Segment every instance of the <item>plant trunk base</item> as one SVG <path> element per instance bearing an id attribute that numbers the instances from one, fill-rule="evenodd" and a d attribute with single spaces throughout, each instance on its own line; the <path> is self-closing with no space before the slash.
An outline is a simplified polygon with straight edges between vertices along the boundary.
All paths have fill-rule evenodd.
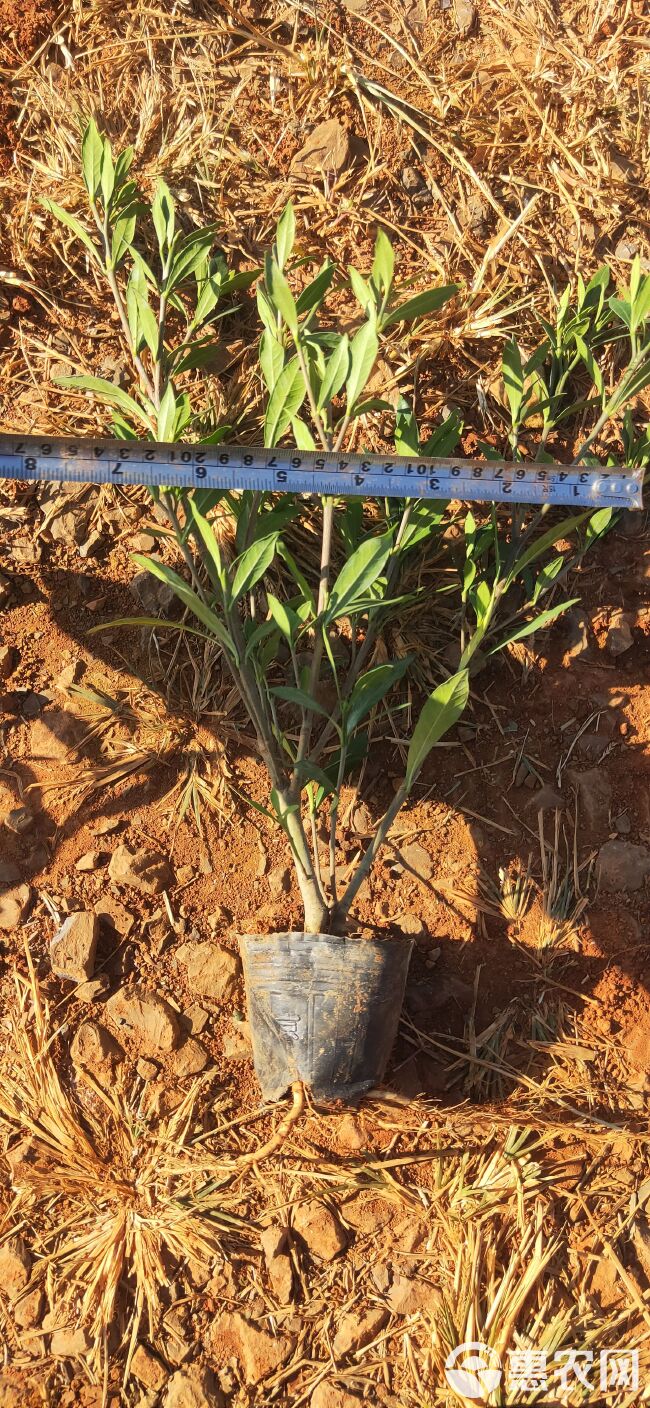
<path id="1" fill-rule="evenodd" d="M 278 1100 L 295 1081 L 303 1081 L 317 1100 L 353 1102 L 382 1080 L 397 1030 L 413 941 L 378 938 L 367 939 L 290 932 L 263 937 L 245 934 L 240 940 L 247 994 L 255 1068 L 265 1099 Z"/>

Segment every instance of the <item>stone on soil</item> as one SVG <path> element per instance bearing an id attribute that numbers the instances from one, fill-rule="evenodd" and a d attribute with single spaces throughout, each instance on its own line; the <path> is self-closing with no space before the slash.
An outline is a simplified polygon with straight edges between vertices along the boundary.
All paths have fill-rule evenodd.
<path id="1" fill-rule="evenodd" d="M 295 1336 L 275 1335 L 258 1327 L 240 1313 L 226 1312 L 218 1317 L 210 1333 L 210 1343 L 213 1352 L 221 1362 L 234 1355 L 240 1363 L 244 1380 L 247 1385 L 257 1385 L 287 1361 L 295 1346 Z"/>
<path id="2" fill-rule="evenodd" d="M 0 930 L 11 931 L 17 928 L 26 919 L 32 904 L 33 895 L 30 885 L 22 884 L 5 891 L 0 896 Z"/>
<path id="3" fill-rule="evenodd" d="M 13 671 L 15 663 L 15 652 L 12 646 L 2 645 L 0 648 L 0 679 L 5 680 L 9 678 Z"/>
<path id="4" fill-rule="evenodd" d="M 16 1303 L 14 1307 L 14 1318 L 17 1325 L 24 1330 L 32 1329 L 40 1323 L 45 1306 L 45 1296 L 40 1286 L 34 1286 L 26 1291 Z"/>
<path id="5" fill-rule="evenodd" d="M 609 810 L 612 799 L 612 787 L 605 773 L 597 767 L 582 772 L 572 771 L 568 774 L 570 782 L 578 788 L 579 814 L 593 830 L 608 827 Z"/>
<path id="6" fill-rule="evenodd" d="M 20 1237 L 12 1237 L 0 1247 L 0 1283 L 3 1293 L 7 1295 L 10 1301 L 15 1301 L 27 1287 L 31 1271 L 32 1261 L 31 1256 Z"/>
<path id="7" fill-rule="evenodd" d="M 101 1082 L 110 1078 L 116 1065 L 123 1057 L 122 1049 L 107 1030 L 99 1023 L 92 1021 L 85 1021 L 77 1030 L 71 1043 L 70 1054 L 75 1067 L 88 1071 Z"/>
<path id="8" fill-rule="evenodd" d="M 120 989 L 106 1001 L 105 1010 L 110 1019 L 119 1027 L 125 1027 L 131 1032 L 145 1054 L 150 1055 L 173 1050 L 179 1042 L 181 1030 L 177 1014 L 169 1004 L 155 992 L 133 988 L 128 990 Z"/>
<path id="9" fill-rule="evenodd" d="M 90 1348 L 90 1340 L 85 1330 L 81 1328 L 77 1329 L 64 1328 L 55 1330 L 51 1333 L 50 1352 L 56 1358 L 73 1358 L 86 1354 Z"/>
<path id="10" fill-rule="evenodd" d="M 263 1230 L 260 1238 L 268 1275 L 274 1292 L 280 1304 L 288 1304 L 291 1300 L 293 1274 L 291 1261 L 288 1251 L 288 1228 L 272 1226 Z"/>
<path id="11" fill-rule="evenodd" d="M 331 1261 L 344 1250 L 347 1244 L 345 1233 L 338 1219 L 326 1205 L 317 1200 L 311 1200 L 300 1205 L 294 1210 L 293 1219 L 294 1230 L 302 1239 L 311 1255 L 319 1260 Z"/>
<path id="12" fill-rule="evenodd" d="M 131 1361 L 131 1370 L 135 1377 L 146 1387 L 158 1391 L 163 1387 L 167 1380 L 167 1372 L 161 1360 L 146 1345 L 138 1344 Z"/>
<path id="13" fill-rule="evenodd" d="M 357 1396 L 351 1394 L 337 1386 L 323 1380 L 315 1388 L 310 1399 L 310 1408 L 361 1408 L 362 1400 Z"/>
<path id="14" fill-rule="evenodd" d="M 474 4 L 469 0 L 454 0 L 454 7 L 456 23 L 458 29 L 461 34 L 467 34 L 472 28 L 475 22 L 476 16 L 476 10 Z"/>
<path id="15" fill-rule="evenodd" d="M 209 1012 L 198 1004 L 193 1003 L 186 1009 L 182 1012 L 182 1021 L 192 1035 L 199 1035 L 205 1028 L 209 1020 Z"/>
<path id="16" fill-rule="evenodd" d="M 417 842 L 412 842 L 398 848 L 399 859 L 403 864 L 405 869 L 415 873 L 418 878 L 424 880 L 429 880 L 433 874 L 433 865 L 432 858 L 423 846 Z"/>
<path id="17" fill-rule="evenodd" d="M 209 1054 L 203 1044 L 195 1038 L 190 1036 L 184 1042 L 180 1048 L 174 1052 L 171 1065 L 172 1071 L 179 1080 L 199 1073 L 204 1070 L 209 1060 Z"/>
<path id="18" fill-rule="evenodd" d="M 393 1313 L 407 1316 L 426 1311 L 433 1314 L 437 1303 L 437 1298 L 435 1288 L 423 1280 L 406 1276 L 398 1273 L 394 1278 L 387 1298 L 390 1308 Z"/>
<path id="19" fill-rule="evenodd" d="M 220 1002 L 226 1002 L 234 995 L 241 971 L 240 959 L 228 950 L 210 941 L 184 943 L 176 952 L 176 957 L 186 968 L 188 985 L 195 994 Z"/>
<path id="20" fill-rule="evenodd" d="M 75 911 L 69 915 L 50 942 L 50 959 L 53 972 L 59 977 L 78 983 L 88 982 L 93 976 L 96 951 L 99 934 L 99 923 L 95 914 L 83 911 Z"/>
<path id="21" fill-rule="evenodd" d="M 109 869 L 110 878 L 117 884 L 130 887 L 144 894 L 155 895 L 172 887 L 174 883 L 174 876 L 169 863 L 161 854 L 144 850 L 133 851 L 125 844 L 120 844 L 112 854 Z"/>
<path id="22" fill-rule="evenodd" d="M 30 753 L 33 758 L 42 760 L 64 762 L 68 761 L 70 752 L 78 746 L 81 733 L 80 721 L 63 709 L 52 709 L 47 711 L 33 722 L 30 729 Z"/>
<path id="23" fill-rule="evenodd" d="M 332 1348 L 335 1358 L 339 1358 L 363 1348 L 371 1342 L 380 1332 L 384 1327 L 389 1317 L 387 1310 L 381 1306 L 369 1310 L 363 1315 L 348 1314 L 343 1316 L 333 1342 Z"/>
<path id="24" fill-rule="evenodd" d="M 224 1400 L 222 1393 L 215 1384 L 213 1376 L 208 1369 L 196 1366 L 188 1370 L 180 1370 L 172 1375 L 168 1381 L 166 1393 L 163 1400 L 163 1408 L 223 1408 Z"/>
<path id="25" fill-rule="evenodd" d="M 650 874 L 650 851 L 644 846 L 629 842 L 612 839 L 600 848 L 597 864 L 597 878 L 601 889 L 611 891 L 634 891 L 641 888 L 647 875 Z"/>
<path id="26" fill-rule="evenodd" d="M 12 833 L 18 835 L 23 835 L 31 829 L 34 823 L 34 817 L 27 807 L 19 807 L 13 809 L 3 817 L 3 825 Z"/>
<path id="27" fill-rule="evenodd" d="M 321 172 L 336 174 L 343 170 L 350 160 L 351 146 L 349 133 L 337 119 L 327 119 L 316 126 L 309 135 L 305 143 L 293 159 L 291 168 L 292 174 L 306 176 Z"/>
<path id="28" fill-rule="evenodd" d="M 21 873 L 19 868 L 14 862 L 8 861 L 0 861 L 0 886 L 14 886 L 20 884 L 21 880 Z"/>
<path id="29" fill-rule="evenodd" d="M 614 657 L 624 654 L 631 648 L 634 643 L 631 628 L 633 617 L 623 612 L 615 612 L 608 630 L 605 644 L 608 653 Z"/>
<path id="30" fill-rule="evenodd" d="M 93 850 L 83 854 L 75 863 L 75 869 L 80 872 L 85 873 L 91 873 L 105 865 L 109 858 L 109 853 L 97 850 Z"/>

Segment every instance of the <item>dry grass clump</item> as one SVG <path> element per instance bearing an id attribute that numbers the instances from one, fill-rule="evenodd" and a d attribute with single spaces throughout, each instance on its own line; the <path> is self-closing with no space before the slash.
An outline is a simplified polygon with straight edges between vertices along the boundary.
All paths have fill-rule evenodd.
<path id="1" fill-rule="evenodd" d="M 226 1191 L 227 1172 L 197 1144 L 196 1112 L 206 1081 L 197 1079 L 171 1115 L 152 1116 L 144 1099 L 129 1098 L 116 1084 L 105 1088 L 88 1074 L 89 1096 L 81 1105 L 62 1074 L 55 1055 L 58 1042 L 28 954 L 28 980 L 16 975 L 16 1004 L 7 1021 L 9 1038 L 3 1061 L 0 1088 L 0 1127 L 10 1144 L 6 1156 L 11 1172 L 12 1199 L 5 1221 L 31 1228 L 38 1262 L 37 1276 L 46 1277 L 59 1323 L 85 1326 L 92 1338 L 94 1359 L 100 1358 L 109 1330 L 127 1351 L 127 1367 L 145 1313 L 150 1336 L 156 1334 L 169 1269 L 167 1260 L 212 1262 L 229 1239 L 241 1240 L 248 1226 L 234 1211 L 234 1197 Z M 209 1191 L 204 1190 L 206 1172 L 214 1175 Z M 128 1299 L 119 1294 L 127 1286 Z"/>

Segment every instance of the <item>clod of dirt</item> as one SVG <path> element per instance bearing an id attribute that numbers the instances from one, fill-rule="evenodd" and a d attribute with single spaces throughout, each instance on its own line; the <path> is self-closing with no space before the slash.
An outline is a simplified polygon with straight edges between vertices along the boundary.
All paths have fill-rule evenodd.
<path id="1" fill-rule="evenodd" d="M 110 896 L 104 896 L 94 905 L 94 911 L 100 921 L 101 921 L 123 938 L 127 937 L 133 927 L 135 920 L 134 915 L 117 900 Z"/>
<path id="2" fill-rule="evenodd" d="M 79 720 L 63 709 L 49 709 L 32 723 L 30 730 L 30 741 L 29 748 L 31 757 L 44 760 L 66 762 L 69 758 L 70 753 L 78 747 L 82 733 L 82 727 Z"/>
<path id="3" fill-rule="evenodd" d="M 576 607 L 568 609 L 563 618 L 563 627 L 566 643 L 566 654 L 572 659 L 586 656 L 591 650 L 591 644 L 590 633 L 593 629 L 590 618 L 582 607 Z"/>
<path id="4" fill-rule="evenodd" d="M 102 868 L 107 862 L 109 858 L 109 853 L 97 850 L 93 850 L 83 854 L 75 863 L 75 868 L 78 872 L 87 873 L 91 873 L 98 869 Z"/>
<path id="5" fill-rule="evenodd" d="M 291 170 L 293 175 L 308 176 L 318 172 L 337 174 L 343 170 L 350 160 L 351 154 L 350 134 L 337 119 L 329 119 L 320 123 L 313 129 L 306 142 L 293 159 Z"/>
<path id="6" fill-rule="evenodd" d="M 18 1327 L 24 1330 L 32 1329 L 39 1325 L 42 1318 L 46 1303 L 43 1291 L 39 1285 L 27 1289 L 26 1293 L 17 1301 L 14 1307 L 14 1319 Z"/>
<path id="7" fill-rule="evenodd" d="M 275 1295 L 280 1304 L 286 1304 L 291 1301 L 292 1295 L 293 1274 L 291 1261 L 288 1251 L 288 1228 L 272 1226 L 263 1230 L 260 1238 L 268 1275 Z"/>
<path id="8" fill-rule="evenodd" d="M 23 835 L 31 829 L 34 823 L 34 817 L 31 811 L 25 807 L 19 807 L 13 809 L 3 817 L 2 824 L 12 833 L 18 835 Z"/>
<path id="9" fill-rule="evenodd" d="M 634 1022 L 633 1026 L 622 1034 L 622 1039 L 628 1060 L 641 1072 L 650 1078 L 650 1015 L 646 1013 L 641 1019 Z"/>
<path id="10" fill-rule="evenodd" d="M 105 1005 L 106 1015 L 119 1027 L 126 1027 L 133 1035 L 145 1054 L 151 1055 L 172 1050 L 178 1045 L 181 1029 L 177 1014 L 169 1004 L 155 992 L 134 989 L 127 991 L 120 989 L 108 999 Z"/>
<path id="11" fill-rule="evenodd" d="M 241 966 L 239 958 L 228 950 L 210 941 L 184 943 L 176 952 L 176 958 L 186 967 L 188 986 L 198 995 L 220 1002 L 227 1002 L 234 995 L 241 972 Z"/>
<path id="12" fill-rule="evenodd" d="M 183 1044 L 173 1055 L 171 1068 L 176 1078 L 181 1079 L 197 1074 L 204 1070 L 209 1060 L 209 1054 L 203 1044 L 194 1037 L 188 1037 Z"/>
<path id="13" fill-rule="evenodd" d="M 205 1028 L 209 1020 L 209 1012 L 198 1004 L 194 1003 L 182 1012 L 182 1020 L 183 1024 L 191 1034 L 195 1036 L 200 1034 Z"/>
<path id="14" fill-rule="evenodd" d="M 555 790 L 548 784 L 543 784 L 534 795 L 525 805 L 529 808 L 533 808 L 537 811 L 544 810 L 564 810 L 566 806 L 566 802 L 562 794 Z"/>
<path id="15" fill-rule="evenodd" d="M 367 1141 L 364 1135 L 363 1130 L 358 1120 L 351 1114 L 346 1114 L 341 1119 L 336 1132 L 337 1147 L 343 1151 L 358 1151 L 365 1147 Z"/>
<path id="16" fill-rule="evenodd" d="M 4 1292 L 12 1302 L 16 1300 L 26 1288 L 28 1284 L 32 1265 L 32 1258 L 21 1237 L 13 1237 L 0 1247 L 0 1284 Z"/>
<path id="17" fill-rule="evenodd" d="M 163 1408 L 223 1408 L 224 1400 L 222 1393 L 215 1385 L 213 1376 L 207 1368 L 194 1367 L 190 1370 L 177 1372 L 169 1379 L 165 1396 L 163 1400 Z"/>
<path id="18" fill-rule="evenodd" d="M 601 889 L 611 891 L 633 891 L 641 888 L 647 875 L 650 874 L 650 853 L 645 846 L 625 841 L 611 840 L 601 847 L 598 855 L 597 868 L 597 878 Z"/>
<path id="19" fill-rule="evenodd" d="M 454 8 L 456 24 L 458 29 L 461 34 L 468 34 L 475 24 L 476 18 L 476 9 L 470 0 L 454 0 Z"/>
<path id="20" fill-rule="evenodd" d="M 423 938 L 426 934 L 426 928 L 420 916 L 414 913 L 407 913 L 399 918 L 396 922 L 397 927 L 402 934 L 408 937 Z"/>
<path id="21" fill-rule="evenodd" d="M 245 1383 L 249 1385 L 256 1385 L 286 1362 L 295 1347 L 295 1336 L 275 1335 L 258 1328 L 249 1320 L 239 1313 L 226 1312 L 218 1317 L 211 1330 L 210 1341 L 212 1351 L 221 1362 L 234 1355 L 240 1363 Z"/>
<path id="22" fill-rule="evenodd" d="M 78 659 L 63 667 L 63 668 L 56 677 L 54 683 L 56 689 L 60 692 L 67 693 L 74 684 L 78 682 L 82 675 L 85 667 L 83 662 Z"/>
<path id="23" fill-rule="evenodd" d="M 71 1044 L 70 1053 L 73 1064 L 77 1068 L 89 1072 L 101 1082 L 110 1079 L 118 1062 L 123 1058 L 123 1050 L 107 1030 L 99 1023 L 92 1021 L 86 1021 L 77 1029 Z"/>
<path id="24" fill-rule="evenodd" d="M 6 861 L 0 861 L 0 886 L 14 886 L 19 884 L 21 880 L 21 873 L 19 868 L 14 862 Z"/>
<path id="25" fill-rule="evenodd" d="M 272 897 L 277 898 L 289 892 L 291 885 L 291 873 L 288 867 L 278 867 L 269 873 L 268 880 L 269 889 Z"/>
<path id="26" fill-rule="evenodd" d="M 91 1003 L 95 1001 L 109 989 L 109 980 L 106 974 L 102 973 L 90 981 L 79 984 L 75 990 L 73 996 L 77 1002 Z"/>
<path id="27" fill-rule="evenodd" d="M 223 1037 L 223 1054 L 228 1060 L 239 1061 L 250 1060 L 252 1056 L 252 1049 L 249 1026 L 248 1022 L 236 1022 L 231 1022 Z"/>
<path id="28" fill-rule="evenodd" d="M 324 1204 L 315 1199 L 299 1205 L 293 1212 L 293 1229 L 302 1239 L 311 1255 L 319 1260 L 331 1261 L 346 1248 L 347 1242 L 344 1230 L 335 1214 Z"/>
<path id="29" fill-rule="evenodd" d="M 93 978 L 96 951 L 99 934 L 99 922 L 95 914 L 83 911 L 75 911 L 69 915 L 50 942 L 50 959 L 53 972 L 59 977 L 77 983 L 86 982 Z"/>
<path id="30" fill-rule="evenodd" d="M 346 1314 L 341 1320 L 332 1345 L 333 1353 L 337 1359 L 363 1348 L 370 1343 L 381 1332 L 388 1320 L 389 1316 L 388 1311 L 382 1307 L 377 1307 L 369 1310 L 364 1315 Z"/>
<path id="31" fill-rule="evenodd" d="M 21 925 L 27 917 L 33 901 L 33 893 L 31 887 L 26 884 L 14 886 L 0 895 L 0 930 L 7 931 L 12 931 Z"/>
<path id="32" fill-rule="evenodd" d="M 74 1329 L 63 1328 L 52 1331 L 50 1343 L 50 1353 L 57 1358 L 72 1358 L 82 1356 L 87 1353 L 91 1346 L 90 1338 L 83 1328 Z M 47 1316 L 43 1323 L 43 1328 L 46 1328 Z"/>
<path id="33" fill-rule="evenodd" d="M 166 584 L 160 582 L 148 571 L 144 570 L 138 573 L 131 582 L 130 587 L 131 592 L 149 614 L 156 614 L 161 610 L 168 611 L 172 606 L 175 600 L 174 590 Z"/>
<path id="34" fill-rule="evenodd" d="M 143 850 L 133 851 L 125 844 L 120 844 L 112 854 L 109 866 L 109 876 L 118 885 L 127 886 L 147 895 L 156 895 L 172 887 L 174 883 L 174 876 L 168 861 L 160 853 L 150 852 Z"/>
<path id="35" fill-rule="evenodd" d="M 612 787 L 607 777 L 601 768 L 596 767 L 583 772 L 569 771 L 568 778 L 577 789 L 579 802 L 579 816 L 594 830 L 599 830 L 607 826 L 609 818 L 609 811 L 612 799 Z"/>
<path id="36" fill-rule="evenodd" d="M 13 672 L 15 665 L 16 657 L 16 653 L 13 647 L 5 645 L 0 645 L 0 680 L 7 680 Z"/>
<path id="37" fill-rule="evenodd" d="M 362 1399 L 324 1380 L 315 1387 L 310 1400 L 310 1408 L 361 1408 Z"/>
<path id="38" fill-rule="evenodd" d="M 161 1360 L 146 1345 L 138 1344 L 131 1361 L 131 1372 L 146 1387 L 158 1392 L 163 1387 L 167 1379 L 167 1372 Z"/>
<path id="39" fill-rule="evenodd" d="M 391 1311 L 395 1314 L 407 1316 L 426 1311 L 434 1313 L 438 1303 L 436 1291 L 433 1286 L 421 1279 L 398 1274 L 394 1278 L 387 1298 Z"/>
<path id="40" fill-rule="evenodd" d="M 433 863 L 430 855 L 419 842 L 411 842 L 398 848 L 398 864 L 392 867 L 399 872 L 403 869 L 415 874 L 418 879 L 429 880 L 433 874 Z"/>
<path id="41" fill-rule="evenodd" d="M 613 614 L 606 638 L 605 647 L 609 654 L 614 657 L 624 654 L 634 644 L 631 627 L 633 623 L 633 617 L 627 613 L 617 612 Z"/>

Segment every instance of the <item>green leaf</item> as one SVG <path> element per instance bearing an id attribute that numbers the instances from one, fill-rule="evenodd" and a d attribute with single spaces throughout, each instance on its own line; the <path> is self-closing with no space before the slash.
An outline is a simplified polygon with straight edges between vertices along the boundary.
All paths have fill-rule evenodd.
<path id="1" fill-rule="evenodd" d="M 42 205 L 63 224 L 70 228 L 89 253 L 97 265 L 101 266 L 101 259 L 98 251 L 87 232 L 79 221 L 62 207 L 49 198 L 43 198 Z"/>
<path id="2" fill-rule="evenodd" d="M 296 304 L 285 276 L 272 256 L 267 252 L 265 259 L 265 276 L 266 294 L 272 308 L 280 314 L 295 337 L 298 330 L 298 316 Z"/>
<path id="3" fill-rule="evenodd" d="M 175 225 L 175 210 L 174 201 L 170 191 L 162 177 L 157 184 L 151 209 L 154 226 L 157 237 L 161 261 L 165 265 L 174 235 Z"/>
<path id="4" fill-rule="evenodd" d="M 330 718 L 328 711 L 306 692 L 298 688 L 286 686 L 271 687 L 270 693 L 287 702 L 293 703 L 310 712 L 316 713 L 325 717 Z"/>
<path id="5" fill-rule="evenodd" d="M 346 561 L 331 589 L 328 603 L 323 618 L 326 624 L 345 615 L 349 608 L 381 575 L 392 550 L 393 539 L 391 532 L 381 536 L 366 538 Z"/>
<path id="6" fill-rule="evenodd" d="M 214 241 L 214 227 L 208 227 L 189 235 L 175 245 L 169 263 L 169 269 L 164 285 L 164 290 L 168 295 L 177 288 L 192 275 L 205 259 Z"/>
<path id="7" fill-rule="evenodd" d="M 167 442 L 173 439 L 172 432 L 176 408 L 176 399 L 172 383 L 170 380 L 166 385 L 157 416 L 157 436 L 159 441 Z"/>
<path id="8" fill-rule="evenodd" d="M 284 365 L 285 355 L 284 348 L 277 338 L 269 329 L 265 328 L 260 343 L 259 359 L 262 372 L 268 391 L 272 394 Z"/>
<path id="9" fill-rule="evenodd" d="M 391 310 L 382 319 L 382 331 L 397 321 L 411 321 L 417 318 L 439 310 L 459 291 L 459 285 L 452 284 L 434 289 L 427 290 L 414 296 Z"/>
<path id="10" fill-rule="evenodd" d="M 396 409 L 395 430 L 395 449 L 397 454 L 401 456 L 413 456 L 418 457 L 420 453 L 420 447 L 418 425 L 411 405 L 407 399 L 400 396 Z"/>
<path id="11" fill-rule="evenodd" d="M 426 701 L 414 730 L 408 750 L 405 781 L 408 791 L 412 787 L 430 750 L 457 721 L 463 713 L 469 699 L 469 673 L 467 669 L 462 669 L 435 689 Z"/>
<path id="12" fill-rule="evenodd" d="M 582 513 L 563 520 L 536 539 L 521 555 L 514 563 L 508 574 L 506 585 L 510 585 L 516 576 L 523 572 L 525 568 L 540 557 L 548 549 L 561 539 L 568 537 L 587 517 L 587 513 Z"/>
<path id="13" fill-rule="evenodd" d="M 348 275 L 352 289 L 364 312 L 368 314 L 373 310 L 375 305 L 372 291 L 368 283 L 363 278 L 359 272 L 350 265 L 348 268 Z"/>
<path id="14" fill-rule="evenodd" d="M 97 377 L 82 375 L 55 378 L 57 384 L 72 389 L 87 390 L 116 407 L 130 417 L 136 417 L 149 431 L 153 430 L 152 422 L 144 410 L 136 401 L 120 388 L 108 381 Z"/>
<path id="15" fill-rule="evenodd" d="M 486 652 L 489 657 L 511 643 L 523 639 L 535 632 L 544 628 L 571 607 L 579 603 L 580 597 L 563 601 L 544 612 L 539 616 L 521 626 L 510 631 L 494 646 Z"/>
<path id="16" fill-rule="evenodd" d="M 614 521 L 615 511 L 611 508 L 601 508 L 592 514 L 586 526 L 585 537 L 586 542 L 589 546 L 595 541 L 606 533 Z"/>
<path id="17" fill-rule="evenodd" d="M 115 175 L 115 171 L 112 158 L 111 146 L 108 138 L 104 138 L 103 143 L 103 149 L 100 172 L 100 182 L 104 207 L 107 211 L 110 204 L 114 189 Z"/>
<path id="18" fill-rule="evenodd" d="M 254 542 L 235 562 L 235 574 L 232 587 L 232 599 L 235 603 L 242 596 L 252 589 L 268 569 L 275 555 L 278 537 L 276 532 Z"/>
<path id="19" fill-rule="evenodd" d="M 630 330 L 632 321 L 632 310 L 629 302 L 616 297 L 611 297 L 608 301 L 611 310 L 625 325 Z"/>
<path id="20" fill-rule="evenodd" d="M 564 565 L 565 560 L 563 555 L 559 555 L 543 567 L 539 573 L 535 582 L 532 600 L 533 605 L 536 605 L 539 599 L 553 584 Z"/>
<path id="21" fill-rule="evenodd" d="M 392 286 L 394 270 L 394 252 L 392 244 L 384 230 L 379 228 L 376 239 L 371 274 L 371 279 L 374 286 L 381 298 L 386 298 L 390 291 Z"/>
<path id="22" fill-rule="evenodd" d="M 352 732 L 359 723 L 406 673 L 412 657 L 405 658 L 377 666 L 367 672 L 357 680 L 345 709 L 345 722 L 348 729 Z"/>
<path id="23" fill-rule="evenodd" d="M 297 448 L 303 450 L 315 450 L 317 447 L 313 436 L 307 424 L 300 417 L 293 417 L 291 421 L 291 427 Z"/>
<path id="24" fill-rule="evenodd" d="M 293 579 L 296 583 L 300 591 L 303 603 L 309 608 L 312 619 L 316 614 L 316 604 L 314 595 L 305 577 L 294 558 L 281 539 L 277 547 L 278 554 L 285 563 Z"/>
<path id="25" fill-rule="evenodd" d="M 234 646 L 224 625 L 216 614 L 173 569 L 158 561 L 136 553 L 133 557 L 134 562 L 142 569 L 147 571 L 171 588 L 179 599 L 233 655 Z"/>
<path id="26" fill-rule="evenodd" d="M 304 380 L 297 357 L 294 356 L 282 370 L 272 391 L 267 408 L 264 426 L 264 443 L 266 447 L 274 446 L 302 405 L 306 392 Z"/>
<path id="27" fill-rule="evenodd" d="M 347 334 L 342 334 L 337 346 L 326 363 L 325 372 L 318 397 L 317 404 L 319 411 L 326 407 L 338 393 L 343 385 L 348 375 L 350 367 L 350 346 Z"/>
<path id="28" fill-rule="evenodd" d="M 511 339 L 504 347 L 502 362 L 502 372 L 505 389 L 510 408 L 512 422 L 513 426 L 518 426 L 523 399 L 524 387 L 524 375 L 520 350 L 515 340 Z"/>
<path id="29" fill-rule="evenodd" d="M 94 119 L 91 119 L 84 132 L 82 142 L 82 170 L 84 182 L 91 200 L 94 201 L 100 187 L 101 166 L 103 150 L 103 142 Z"/>
<path id="30" fill-rule="evenodd" d="M 300 629 L 300 620 L 296 613 L 271 593 L 267 591 L 267 602 L 272 619 L 285 638 L 290 642 Z"/>
<path id="31" fill-rule="evenodd" d="M 432 434 L 422 447 L 422 453 L 426 456 L 443 458 L 452 454 L 458 444 L 463 427 L 463 421 L 459 411 L 453 409 L 447 418 Z"/>
<path id="32" fill-rule="evenodd" d="M 349 410 L 351 410 L 366 385 L 378 353 L 378 339 L 375 322 L 373 318 L 361 326 L 350 344 L 350 370 L 346 383 L 346 392 Z"/>
<path id="33" fill-rule="evenodd" d="M 295 215 L 292 203 L 288 201 L 277 225 L 275 245 L 276 258 L 280 269 L 284 268 L 293 250 L 295 240 L 296 228 Z"/>
<path id="34" fill-rule="evenodd" d="M 297 313 L 301 316 L 306 313 L 311 313 L 320 306 L 332 282 L 336 268 L 335 264 L 328 261 L 324 264 L 319 272 L 315 277 L 301 292 L 296 302 Z"/>
<path id="35" fill-rule="evenodd" d="M 121 192 L 132 163 L 134 155 L 134 150 L 133 146 L 129 146 L 122 151 L 118 156 L 115 163 L 115 193 Z"/>
<path id="36" fill-rule="evenodd" d="M 113 269 L 117 269 L 128 248 L 133 241 L 136 225 L 136 214 L 123 213 L 114 223 L 112 232 L 111 261 Z"/>

